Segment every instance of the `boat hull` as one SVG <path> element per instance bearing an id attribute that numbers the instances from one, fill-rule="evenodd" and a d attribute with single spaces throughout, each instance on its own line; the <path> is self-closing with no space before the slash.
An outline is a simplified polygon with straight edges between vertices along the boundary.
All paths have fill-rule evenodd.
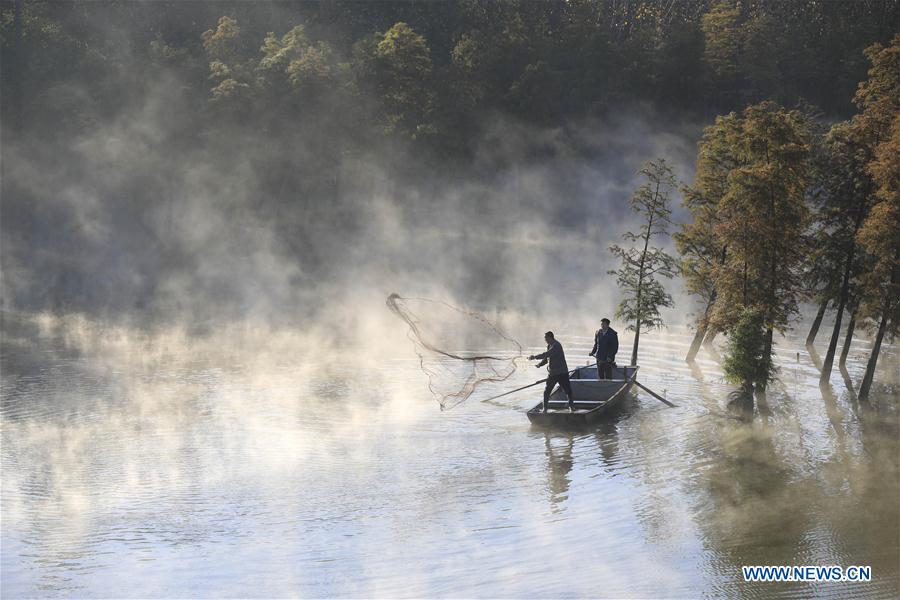
<path id="1" fill-rule="evenodd" d="M 596 367 L 579 367 L 570 374 L 575 412 L 570 412 L 563 391 L 558 388 L 551 394 L 549 410 L 544 413 L 542 400 L 526 413 L 532 424 L 543 427 L 564 428 L 583 428 L 602 420 L 623 404 L 627 396 L 631 393 L 636 377 L 638 366 L 617 367 L 614 371 L 612 380 L 598 380 Z"/>

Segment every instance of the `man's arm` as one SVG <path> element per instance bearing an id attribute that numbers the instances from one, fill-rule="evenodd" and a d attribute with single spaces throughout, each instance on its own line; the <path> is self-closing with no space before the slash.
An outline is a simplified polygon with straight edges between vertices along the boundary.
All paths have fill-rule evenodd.
<path id="1" fill-rule="evenodd" d="M 551 357 L 556 357 L 562 355 L 562 349 L 560 344 L 556 341 L 546 352 L 530 357 L 533 359 L 538 359 L 542 361 L 536 366 L 539 367 L 546 365 Z"/>
<path id="2" fill-rule="evenodd" d="M 549 351 L 540 354 L 534 355 L 531 356 L 530 359 L 537 360 L 545 360 L 545 361 L 549 358 L 550 354 L 550 350 L 547 350 Z"/>
<path id="3" fill-rule="evenodd" d="M 612 336 L 611 343 L 611 348 L 609 352 L 610 361 L 613 360 L 618 350 L 618 339 L 617 333 Z"/>
<path id="4" fill-rule="evenodd" d="M 589 354 L 589 356 L 596 356 L 597 352 L 598 352 L 599 342 L 599 330 L 595 335 L 595 342 L 592 350 Z"/>

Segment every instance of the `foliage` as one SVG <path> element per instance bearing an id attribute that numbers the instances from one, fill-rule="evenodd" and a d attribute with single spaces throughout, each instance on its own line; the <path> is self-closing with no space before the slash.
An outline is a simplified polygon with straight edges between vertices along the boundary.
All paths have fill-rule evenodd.
<path id="1" fill-rule="evenodd" d="M 702 16 L 702 28 L 705 40 L 704 58 L 710 69 L 717 78 L 724 80 L 730 80 L 736 77 L 738 73 L 738 57 L 742 46 L 741 33 L 739 25 L 740 11 L 733 3 L 725 2 L 719 2 Z"/>
<path id="2" fill-rule="evenodd" d="M 790 317 L 795 314 L 802 283 L 800 270 L 805 258 L 803 235 L 808 219 L 805 195 L 807 180 L 809 143 L 807 127 L 799 111 L 786 111 L 772 103 L 766 102 L 746 108 L 727 137 L 738 164 L 728 173 L 725 190 L 716 212 L 715 234 L 720 246 L 729 248 L 725 260 L 715 266 L 713 275 L 721 302 L 716 303 L 711 320 L 715 330 L 729 332 L 743 307 L 759 307 L 763 312 L 767 327 L 783 331 L 787 327 Z"/>
<path id="3" fill-rule="evenodd" d="M 740 312 L 729 336 L 722 366 L 726 380 L 735 384 L 763 386 L 774 378 L 776 371 L 772 358 L 772 352 L 766 341 L 766 319 L 763 309 L 752 307 L 744 307 Z"/>
<path id="4" fill-rule="evenodd" d="M 856 239 L 870 257 L 866 269 L 859 276 L 861 300 L 860 312 L 863 317 L 876 321 L 883 319 L 888 325 L 887 333 L 894 336 L 900 329 L 900 255 L 900 158 L 900 50 L 900 35 L 896 35 L 890 47 L 875 45 L 866 51 L 873 64 L 868 80 L 861 84 L 855 100 L 863 112 L 859 116 L 860 128 L 867 132 L 875 142 L 871 159 L 866 166 L 867 174 L 871 176 L 876 189 L 871 209 L 856 234 Z"/>
<path id="5" fill-rule="evenodd" d="M 719 206 L 727 190 L 728 174 L 740 164 L 733 150 L 732 144 L 739 122 L 737 115 L 731 114 L 716 118 L 714 124 L 706 128 L 699 144 L 699 153 L 694 185 L 683 188 L 683 204 L 693 219 L 685 222 L 673 236 L 681 258 L 680 272 L 685 281 L 685 288 L 689 293 L 697 295 L 710 307 L 717 296 L 715 280 L 717 268 L 727 257 L 728 242 L 720 239 L 717 232 Z M 707 324 L 704 320 L 700 325 L 705 328 Z"/>
<path id="6" fill-rule="evenodd" d="M 810 237 L 808 264 L 806 276 L 809 286 L 816 290 L 818 301 L 835 300 L 841 312 L 845 303 L 853 300 L 853 278 L 866 268 L 866 256 L 858 247 L 855 237 L 872 204 L 874 187 L 866 168 L 872 156 L 872 146 L 857 116 L 850 120 L 833 125 L 823 138 L 820 151 L 813 153 L 810 202 L 815 209 Z"/>
<path id="7" fill-rule="evenodd" d="M 900 24 L 897 4 L 891 0 L 859 2 L 673 2 L 669 0 L 501 2 L 394 3 L 316 2 L 291 4 L 283 10 L 264 10 L 259 3 L 230 3 L 225 17 L 220 3 L 50 3 L 25 0 L 0 10 L 3 110 L 21 112 L 32 126 L 48 124 L 47 132 L 58 131 L 61 122 L 85 128 L 114 114 L 154 79 L 141 80 L 140 59 L 151 57 L 185 78 L 187 92 L 213 101 L 203 109 L 215 122 L 221 107 L 239 109 L 247 126 L 310 111 L 327 112 L 337 92 L 340 108 L 368 133 L 394 135 L 446 149 L 471 150 L 473 109 L 509 112 L 528 122 L 547 123 L 580 116 L 602 116 L 624 104 L 645 101 L 661 111 L 705 118 L 769 98 L 790 106 L 805 98 L 830 114 L 849 116 L 851 96 L 867 68 L 861 50 L 876 41 L 885 43 Z M 858 91 L 857 103 L 869 104 L 880 84 L 873 83 Z M 91 91 L 85 94 L 53 93 L 68 84 Z M 198 63 L 206 64 L 208 83 L 195 75 Z M 891 124 L 880 117 L 880 130 L 886 134 Z M 137 52 L 120 46 L 124 37 Z"/>
<path id="8" fill-rule="evenodd" d="M 273 32 L 268 33 L 260 50 L 262 56 L 256 68 L 261 75 L 261 84 L 274 96 L 289 96 L 304 106 L 321 98 L 337 81 L 340 68 L 335 59 L 333 50 L 329 44 L 323 41 L 314 42 L 309 39 L 303 26 L 297 25 L 279 38 Z"/>
<path id="9" fill-rule="evenodd" d="M 428 87 L 432 66 L 430 51 L 424 38 L 413 30 L 408 24 L 399 21 L 385 33 L 378 33 L 355 46 L 355 57 L 357 73 L 367 87 L 376 91 L 381 105 L 381 120 L 385 133 L 398 132 L 412 138 L 434 131 L 429 119 L 433 106 L 433 96 Z"/>
<path id="10" fill-rule="evenodd" d="M 676 187 L 676 182 L 671 170 L 663 159 L 646 163 L 638 173 L 646 177 L 648 181 L 636 189 L 630 200 L 631 209 L 640 215 L 643 223 L 637 233 L 627 232 L 622 237 L 627 241 L 638 245 L 625 248 L 614 244 L 609 249 L 621 262 L 621 268 L 608 272 L 615 276 L 623 296 L 615 315 L 629 322 L 628 329 L 635 331 L 662 327 L 663 322 L 658 309 L 672 306 L 672 298 L 659 281 L 659 277 L 671 278 L 675 275 L 677 263 L 674 258 L 658 247 L 649 245 L 653 238 L 667 235 L 671 223 L 670 194 Z"/>
<path id="11" fill-rule="evenodd" d="M 255 83 L 251 63 L 243 58 L 240 26 L 234 18 L 223 16 L 219 20 L 215 30 L 209 29 L 202 34 L 203 46 L 209 58 L 209 80 L 214 84 L 210 91 L 210 99 L 212 103 L 220 105 L 227 102 L 240 103 L 244 108 L 250 101 Z"/>

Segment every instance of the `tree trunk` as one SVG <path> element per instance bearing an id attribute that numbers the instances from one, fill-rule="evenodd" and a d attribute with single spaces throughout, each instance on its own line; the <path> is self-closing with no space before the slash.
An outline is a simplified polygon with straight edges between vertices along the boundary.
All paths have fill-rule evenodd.
<path id="1" fill-rule="evenodd" d="M 864 214 L 864 210 L 858 210 L 856 216 L 854 224 L 853 234 L 846 253 L 846 263 L 841 286 L 839 302 L 834 326 L 831 338 L 824 362 L 820 377 L 820 386 L 829 382 L 840 331 L 843 311 L 846 305 L 849 293 L 849 286 L 856 246 L 855 238 L 863 219 Z"/>
<path id="2" fill-rule="evenodd" d="M 638 348 L 640 332 L 640 324 L 638 323 L 636 327 L 631 360 L 631 365 L 637 365 L 637 360 Z"/>
<path id="3" fill-rule="evenodd" d="M 703 346 L 708 347 L 713 347 L 713 344 L 718 332 L 714 330 L 709 330 L 702 344 Z"/>
<path id="4" fill-rule="evenodd" d="M 879 355 L 882 342 L 886 328 L 888 318 L 885 310 L 880 321 L 878 330 L 866 368 L 865 374 L 859 392 L 858 397 L 860 401 L 866 401 L 873 381 L 874 373 Z"/>
<path id="5" fill-rule="evenodd" d="M 699 350 L 706 333 L 707 327 L 704 319 L 697 323 L 697 329 L 694 336 L 687 355 L 685 359 L 687 363 L 693 362 Z"/>
<path id="6" fill-rule="evenodd" d="M 820 305 L 806 340 L 806 345 L 812 345 L 814 342 L 818 332 L 829 301 L 826 298 Z"/>
<path id="7" fill-rule="evenodd" d="M 764 350 L 764 358 L 767 363 L 771 362 L 771 358 L 773 343 L 773 328 L 769 327 L 766 331 Z M 765 392 L 768 381 L 763 381 L 756 386 L 763 392 Z"/>
<path id="8" fill-rule="evenodd" d="M 853 337 L 855 326 L 855 318 L 856 310 L 850 313 L 850 317 L 842 350 L 839 360 L 839 366 L 843 367 L 845 365 Z"/>
<path id="9" fill-rule="evenodd" d="M 637 365 L 637 360 L 640 330 L 642 319 L 642 291 L 644 275 L 644 266 L 653 224 L 653 215 L 651 212 L 648 221 L 646 233 L 644 237 L 645 244 L 641 256 L 639 267 L 638 284 L 636 298 L 636 310 L 637 316 L 635 326 L 635 334 L 631 361 L 631 365 Z M 659 186 L 657 183 L 656 193 L 658 196 Z"/>
<path id="10" fill-rule="evenodd" d="M 824 361 L 822 370 L 820 376 L 820 384 L 825 384 L 829 382 L 838 341 L 840 334 L 843 313 L 847 299 L 849 287 L 849 282 L 853 256 L 853 251 L 847 257 L 847 264 L 845 268 L 835 320 L 831 337 Z"/>
<path id="11" fill-rule="evenodd" d="M 711 309 L 716 298 L 716 294 L 714 290 L 705 308 L 703 317 L 698 322 L 696 331 L 685 360 L 688 362 L 692 362 L 698 353 L 708 328 L 708 317 Z"/>
<path id="12" fill-rule="evenodd" d="M 708 330 L 708 320 L 709 314 L 717 298 L 717 290 L 713 287 L 709 300 L 705 309 L 703 319 L 698 323 L 697 330 L 693 339 L 686 358 L 686 362 L 693 362 L 704 340 Z M 721 255 L 719 261 L 720 264 L 724 264 L 726 259 L 728 244 L 722 246 Z"/>
<path id="13" fill-rule="evenodd" d="M 829 382 L 838 340 L 840 334 L 842 319 L 842 315 L 845 305 L 845 296 L 842 290 L 841 297 L 838 306 L 831 338 L 829 344 L 823 364 L 823 367 L 820 376 L 820 384 L 825 384 Z"/>

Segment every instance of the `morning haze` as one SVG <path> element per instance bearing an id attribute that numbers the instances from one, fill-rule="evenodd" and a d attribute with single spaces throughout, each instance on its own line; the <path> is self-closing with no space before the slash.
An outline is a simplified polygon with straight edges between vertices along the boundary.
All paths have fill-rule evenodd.
<path id="1" fill-rule="evenodd" d="M 704 1 L 198 2 L 3 0 L 0 168 L 0 369 L 2 373 L 2 596 L 7 597 L 780 597 L 894 597 L 900 590 L 898 366 L 897 152 L 899 4 L 892 1 L 760 4 Z M 572 369 L 587 364 L 603 316 L 619 334 L 619 367 L 638 359 L 640 382 L 675 408 L 635 388 L 595 428 L 573 430 L 529 425 L 547 373 L 525 357 L 546 351 L 544 332 L 555 331 Z M 745 582 L 746 565 L 870 565 L 872 582 Z M 661 229 L 637 203 L 648 163 L 672 169 L 668 196 L 653 196 L 670 222 Z M 384 305 L 394 292 L 416 310 L 431 349 Z M 674 277 L 640 268 L 668 264 Z"/>

